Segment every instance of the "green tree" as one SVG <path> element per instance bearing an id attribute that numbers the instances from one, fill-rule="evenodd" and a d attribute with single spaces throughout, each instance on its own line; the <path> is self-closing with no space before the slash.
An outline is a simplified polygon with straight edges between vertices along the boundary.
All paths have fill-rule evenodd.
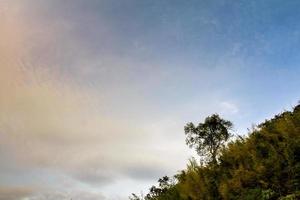
<path id="1" fill-rule="evenodd" d="M 186 140 L 186 144 L 191 148 L 195 148 L 197 152 L 200 156 L 206 156 L 211 163 L 217 163 L 217 156 L 220 149 L 224 144 L 231 136 L 230 130 L 232 129 L 233 125 L 231 122 L 220 118 L 218 114 L 214 114 L 205 119 L 204 123 L 199 123 L 197 127 L 192 123 L 188 123 L 184 128 L 186 136 L 187 136 Z"/>

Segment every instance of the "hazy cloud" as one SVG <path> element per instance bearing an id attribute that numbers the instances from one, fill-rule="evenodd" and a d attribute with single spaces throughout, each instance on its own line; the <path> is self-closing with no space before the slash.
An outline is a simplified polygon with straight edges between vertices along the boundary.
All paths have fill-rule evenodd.
<path id="1" fill-rule="evenodd" d="M 24 187 L 20 187 L 12 186 L 13 187 L 5 186 L 0 186 L 0 200 L 18 200 L 27 198 L 31 196 L 35 191 L 31 188 Z"/>

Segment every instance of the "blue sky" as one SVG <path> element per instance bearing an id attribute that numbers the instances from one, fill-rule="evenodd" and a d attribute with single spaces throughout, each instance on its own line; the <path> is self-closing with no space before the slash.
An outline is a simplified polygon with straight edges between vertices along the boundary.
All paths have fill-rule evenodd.
<path id="1" fill-rule="evenodd" d="M 235 124 L 235 134 L 246 134 L 248 128 L 286 109 L 290 109 L 299 101 L 300 45 L 299 1 L 231 1 L 219 0 L 201 1 L 109 0 L 0 0 L 0 160 L 0 200 L 71 199 L 105 199 L 109 200 L 126 199 L 131 192 L 146 191 L 160 176 L 171 175 L 184 168 L 189 158 L 195 154 L 184 144 L 183 126 L 189 122 L 200 122 L 211 113 L 218 113 Z"/>

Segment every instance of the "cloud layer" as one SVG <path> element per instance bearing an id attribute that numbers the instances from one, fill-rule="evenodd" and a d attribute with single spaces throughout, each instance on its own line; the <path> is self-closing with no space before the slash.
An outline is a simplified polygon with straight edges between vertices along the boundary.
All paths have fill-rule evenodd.
<path id="1" fill-rule="evenodd" d="M 147 180 L 164 175 L 172 165 L 171 160 L 175 158 L 168 159 L 156 156 L 161 152 L 152 149 L 151 140 L 153 136 L 146 134 L 144 121 L 135 118 L 137 110 L 125 106 L 129 103 L 130 94 L 135 94 L 132 89 L 128 90 L 125 85 L 118 89 L 118 85 L 109 88 L 100 86 L 100 92 L 94 87 L 82 85 L 76 81 L 78 77 L 72 80 L 69 74 L 59 74 L 66 62 L 62 62 L 56 48 L 63 48 L 64 52 L 68 51 L 68 45 L 65 41 L 63 46 L 52 44 L 57 38 L 60 43 L 61 39 L 55 28 L 43 26 L 29 16 L 25 3 L 12 3 L 6 2 L 7 9 L 2 10 L 1 28 L 1 44 L 0 103 L 1 167 L 2 184 L 7 184 L 7 181 L 20 186 L 2 187 L 0 191 L 1 199 L 12 199 L 17 200 L 27 197 L 31 199 L 66 199 L 70 197 L 85 199 L 99 198 L 101 187 L 122 179 Z M 57 181 L 62 179 L 60 173 L 68 177 L 68 183 L 75 190 L 71 193 L 62 189 L 63 185 Z M 99 192 L 83 192 L 78 188 L 85 187 Z M 60 26 L 59 30 L 63 38 L 67 37 Z M 21 174 L 24 179 L 20 179 L 13 174 Z M 84 70 L 76 67 L 70 71 Z M 43 188 L 35 189 L 43 182 Z M 140 103 L 139 108 L 144 108 Z M 40 53 L 41 58 L 37 57 Z"/>

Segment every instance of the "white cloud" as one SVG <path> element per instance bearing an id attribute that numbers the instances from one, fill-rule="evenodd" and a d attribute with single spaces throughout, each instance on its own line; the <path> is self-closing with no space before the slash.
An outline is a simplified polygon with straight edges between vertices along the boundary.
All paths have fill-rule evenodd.
<path id="1" fill-rule="evenodd" d="M 238 106 L 233 103 L 225 101 L 223 102 L 221 102 L 220 105 L 221 109 L 221 113 L 226 114 L 236 114 L 240 111 L 239 110 Z"/>

